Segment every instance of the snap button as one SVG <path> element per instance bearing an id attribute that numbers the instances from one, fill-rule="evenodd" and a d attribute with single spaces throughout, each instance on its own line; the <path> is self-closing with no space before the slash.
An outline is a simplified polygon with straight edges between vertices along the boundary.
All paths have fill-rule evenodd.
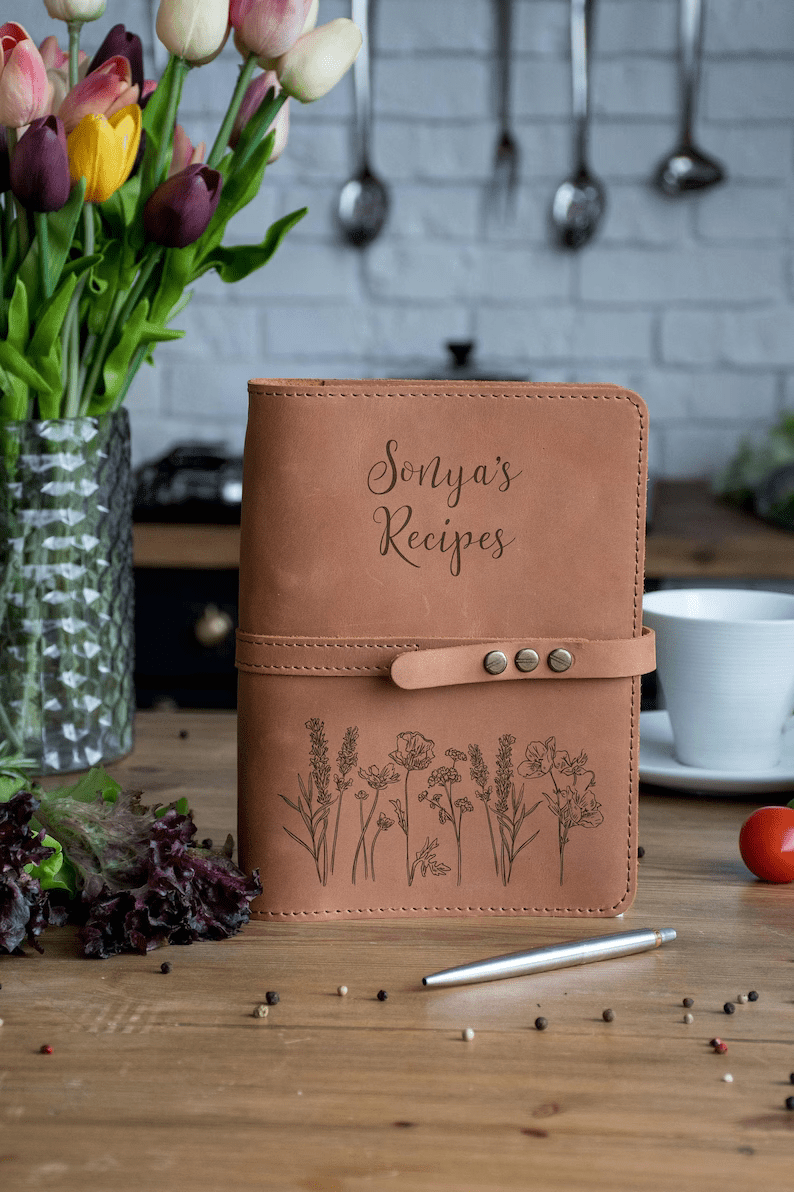
<path id="1" fill-rule="evenodd" d="M 484 658 L 483 663 L 485 670 L 492 675 L 496 675 L 501 673 L 507 668 L 507 659 L 504 653 L 497 650 L 489 652 Z"/>
<path id="2" fill-rule="evenodd" d="M 539 656 L 536 651 L 530 648 L 522 648 L 515 656 L 514 662 L 518 670 L 526 673 L 534 670 L 539 665 Z"/>
<path id="3" fill-rule="evenodd" d="M 573 662 L 573 658 L 570 652 L 562 648 L 557 648 L 549 654 L 547 661 L 550 668 L 556 672 L 563 672 L 570 668 Z"/>

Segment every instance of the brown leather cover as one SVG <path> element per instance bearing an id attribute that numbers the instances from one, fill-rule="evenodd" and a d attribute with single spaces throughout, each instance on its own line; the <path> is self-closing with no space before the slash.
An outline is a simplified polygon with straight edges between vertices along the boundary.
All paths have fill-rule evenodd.
<path id="1" fill-rule="evenodd" d="M 279 920 L 474 914 L 611 916 L 630 906 L 636 885 L 639 674 L 653 668 L 653 635 L 641 630 L 648 411 L 637 394 L 611 385 L 561 386 L 459 382 L 252 380 L 244 468 L 238 647 L 239 841 L 241 865 L 260 869 L 264 894 L 252 904 L 255 916 Z M 520 650 L 534 650 L 538 665 L 526 672 L 516 664 Z M 505 669 L 489 674 L 484 657 L 498 650 Z M 553 669 L 558 648 L 571 656 L 567 670 Z"/>

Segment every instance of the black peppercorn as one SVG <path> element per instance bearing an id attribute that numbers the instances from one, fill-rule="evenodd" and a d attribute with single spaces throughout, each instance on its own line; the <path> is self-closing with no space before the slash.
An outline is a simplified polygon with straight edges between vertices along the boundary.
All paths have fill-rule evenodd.
<path id="1" fill-rule="evenodd" d="M 377 992 L 377 1000 L 384 1001 L 388 999 L 388 992 L 382 989 Z"/>
<path id="2" fill-rule="evenodd" d="M 759 996 L 758 991 L 753 990 L 748 993 L 748 1000 L 754 1002 L 758 1000 Z"/>
<path id="3" fill-rule="evenodd" d="M 724 1013 L 729 1015 L 734 1013 L 736 1008 L 733 1002 L 726 1002 L 723 1007 Z"/>
<path id="4" fill-rule="evenodd" d="M 786 1098 L 785 1105 L 788 1110 L 794 1110 L 794 1096 L 789 1096 L 791 1097 Z"/>
<path id="5" fill-rule="evenodd" d="M 542 1031 L 548 1028 L 548 1020 L 544 1017 L 541 1016 L 535 1019 L 535 1026 L 537 1030 Z"/>
<path id="6" fill-rule="evenodd" d="M 602 1011 L 602 1017 L 604 1021 L 609 1022 L 614 1021 L 615 1017 L 615 1013 L 613 1009 L 609 1008 Z"/>
<path id="7" fill-rule="evenodd" d="M 684 1007 L 689 1008 L 694 1005 L 694 999 L 690 997 L 685 997 L 682 1003 Z"/>
<path id="8" fill-rule="evenodd" d="M 170 962 L 164 961 L 159 968 L 162 973 L 168 973 L 172 971 L 172 966 Z"/>
<path id="9" fill-rule="evenodd" d="M 269 1005 L 275 1005 L 279 1003 L 280 999 L 278 992 L 272 991 L 268 991 L 265 996 L 266 998 L 266 1003 Z"/>
<path id="10" fill-rule="evenodd" d="M 187 739 L 189 735 L 188 731 L 183 729 L 184 730 L 180 730 L 179 734 L 179 738 L 182 739 Z"/>
<path id="11" fill-rule="evenodd" d="M 645 854 L 645 850 L 643 846 L 639 846 L 637 850 L 637 855 L 638 859 L 642 859 Z"/>

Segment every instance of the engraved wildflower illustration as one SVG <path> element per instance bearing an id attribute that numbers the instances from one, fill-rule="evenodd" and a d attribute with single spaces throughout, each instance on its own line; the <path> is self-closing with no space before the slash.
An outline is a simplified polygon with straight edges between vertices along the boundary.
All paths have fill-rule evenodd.
<path id="1" fill-rule="evenodd" d="M 549 778 L 554 788 L 554 795 L 542 790 L 550 809 L 558 819 L 558 835 L 560 862 L 560 886 L 564 879 L 564 854 L 570 831 L 575 827 L 594 828 L 602 825 L 604 817 L 594 793 L 595 773 L 587 768 L 587 754 L 583 752 L 572 758 L 567 750 L 557 750 L 555 737 L 550 737 L 544 742 L 534 741 L 527 746 L 525 760 L 518 765 L 518 773 L 529 778 Z"/>
<path id="2" fill-rule="evenodd" d="M 470 744 L 468 748 L 468 754 L 470 762 L 470 777 L 478 788 L 476 798 L 482 802 L 486 813 L 487 820 L 496 873 L 498 877 L 500 871 L 499 859 L 497 854 L 491 817 L 490 802 L 493 788 L 488 784 L 489 770 L 485 762 L 479 745 Z"/>
<path id="3" fill-rule="evenodd" d="M 374 855 L 375 845 L 379 836 L 382 831 L 386 831 L 393 825 L 394 821 L 387 816 L 385 812 L 381 812 L 378 818 L 376 825 L 377 829 L 372 840 L 370 851 L 370 871 L 373 882 L 375 879 L 375 866 Z"/>
<path id="4" fill-rule="evenodd" d="M 393 762 L 390 762 L 380 770 L 375 764 L 369 766 L 367 770 L 359 768 L 358 773 L 359 777 L 368 784 L 376 793 L 370 810 L 365 822 L 363 814 L 363 803 L 368 797 L 368 793 L 362 790 L 358 792 L 356 797 L 360 800 L 361 831 L 353 862 L 352 877 L 353 885 L 356 881 L 356 873 L 359 855 L 363 848 L 365 879 L 367 875 L 367 858 L 366 835 L 370 822 L 377 807 L 380 792 L 389 785 L 399 781 L 400 776 Z"/>
<path id="5" fill-rule="evenodd" d="M 338 793 L 333 842 L 331 851 L 330 872 L 334 872 L 336 850 L 343 796 L 346 790 L 353 785 L 354 777 L 347 777 L 358 764 L 357 741 L 359 730 L 357 726 L 347 727 L 337 758 L 337 765 L 338 773 L 334 775 L 334 781 Z"/>
<path id="6" fill-rule="evenodd" d="M 405 769 L 404 808 L 399 799 L 389 800 L 395 809 L 399 825 L 405 835 L 406 851 L 406 870 L 409 887 L 412 883 L 416 864 L 410 863 L 409 808 L 408 782 L 410 773 L 427 769 L 434 757 L 434 742 L 417 732 L 402 732 L 397 735 L 397 748 L 389 754 L 395 763 Z"/>
<path id="7" fill-rule="evenodd" d="M 462 777 L 457 768 L 457 762 L 467 760 L 467 754 L 451 747 L 444 755 L 452 759 L 452 765 L 439 767 L 431 773 L 427 786 L 441 788 L 431 798 L 428 806 L 437 810 L 440 824 L 448 822 L 453 826 L 457 849 L 457 885 L 461 885 L 462 865 L 461 831 L 464 814 L 474 811 L 471 801 L 465 795 L 454 800 L 452 790 L 453 786 L 461 782 Z"/>
<path id="8" fill-rule="evenodd" d="M 320 883 L 325 886 L 328 875 L 327 827 L 329 814 L 333 799 L 328 789 L 331 769 L 328 759 L 328 745 L 323 722 L 317 718 L 312 718 L 304 723 L 310 737 L 310 771 L 308 782 L 304 783 L 302 776 L 298 773 L 299 794 L 297 803 L 279 791 L 279 797 L 300 814 L 308 834 L 308 842 L 283 825 L 285 832 L 310 853 L 314 861 Z"/>
<path id="9" fill-rule="evenodd" d="M 524 822 L 540 805 L 541 799 L 528 809 L 524 806 L 524 785 L 517 794 L 514 779 L 512 748 L 517 739 L 510 734 L 504 734 L 499 739 L 495 776 L 494 780 L 497 796 L 494 812 L 499 826 L 500 842 L 500 861 L 499 870 L 503 885 L 507 885 L 511 879 L 515 859 L 539 834 L 540 828 L 518 845 L 518 839 Z"/>

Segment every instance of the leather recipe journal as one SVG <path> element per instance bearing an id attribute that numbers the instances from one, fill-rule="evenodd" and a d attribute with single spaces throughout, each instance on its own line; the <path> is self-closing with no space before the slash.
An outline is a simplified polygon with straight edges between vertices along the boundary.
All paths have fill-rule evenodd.
<path id="1" fill-rule="evenodd" d="M 618 386 L 464 382 L 255 380 L 249 383 L 250 408 L 244 460 L 238 634 L 238 835 L 241 866 L 260 870 L 264 893 L 251 905 L 254 916 L 279 921 L 405 916 L 516 915 L 615 916 L 631 906 L 636 882 L 640 675 L 654 668 L 654 635 L 641 627 L 648 413 L 639 396 Z"/>

